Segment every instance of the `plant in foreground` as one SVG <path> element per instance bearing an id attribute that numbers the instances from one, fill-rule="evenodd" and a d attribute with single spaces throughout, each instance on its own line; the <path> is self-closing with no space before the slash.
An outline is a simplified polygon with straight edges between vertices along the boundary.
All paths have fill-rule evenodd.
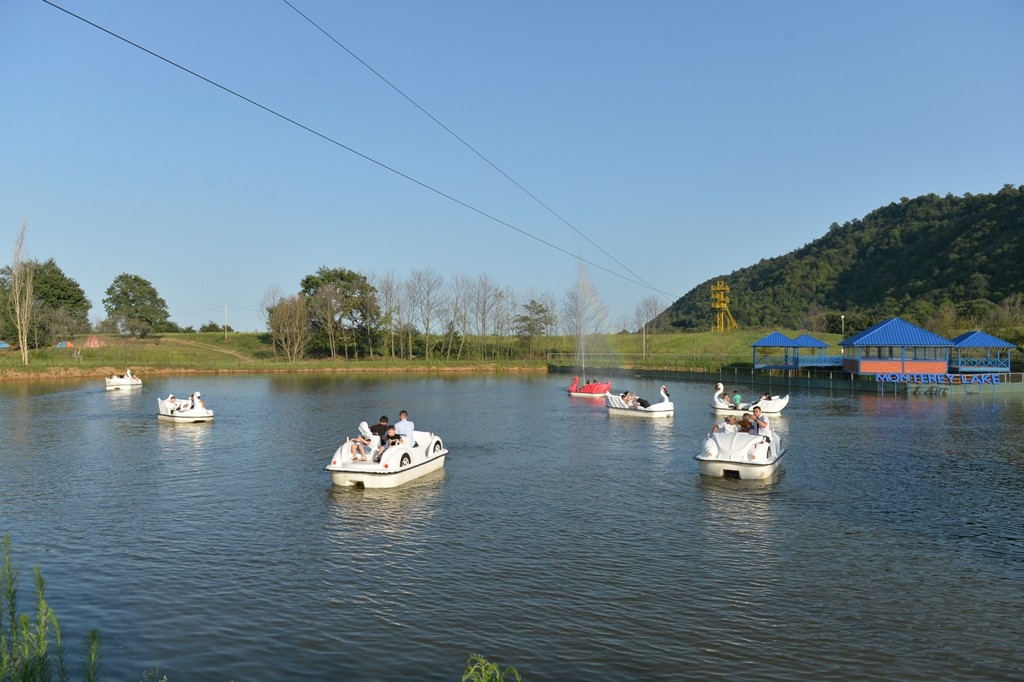
<path id="1" fill-rule="evenodd" d="M 521 682 L 521 676 L 517 669 L 513 667 L 502 669 L 497 665 L 491 663 L 480 654 L 474 654 L 467 660 L 467 666 L 462 677 L 462 682 L 504 682 L 511 679 Z"/>
<path id="2" fill-rule="evenodd" d="M 63 637 L 58 619 L 45 600 L 45 582 L 38 566 L 33 569 L 37 596 L 35 620 L 26 613 L 18 615 L 17 610 L 18 573 L 12 564 L 9 535 L 5 535 L 0 543 L 0 682 L 50 682 L 55 671 L 59 682 L 67 682 L 70 678 L 66 664 Z M 88 653 L 83 676 L 88 682 L 95 682 L 99 668 L 99 654 L 100 636 L 98 630 L 91 630 L 86 639 Z M 50 650 L 51 639 L 56 651 L 55 662 Z"/>
<path id="3" fill-rule="evenodd" d="M 45 600 L 45 582 L 38 566 L 33 569 L 37 596 L 35 620 L 25 613 L 18 615 L 17 610 L 18 574 L 11 561 L 10 536 L 6 534 L 0 541 L 0 682 L 51 682 L 55 671 L 59 682 L 69 682 L 70 676 L 67 666 L 62 631 L 57 617 Z M 475 653 L 468 660 L 461 682 L 505 682 L 512 679 L 521 682 L 520 673 L 513 666 L 503 669 Z M 85 637 L 86 652 L 82 678 L 87 682 L 97 682 L 100 665 L 101 634 L 98 630 L 92 628 Z M 167 677 L 157 680 L 160 671 L 155 667 L 143 673 L 143 682 L 167 682 Z M 54 661 L 50 649 L 51 639 L 56 652 Z"/>

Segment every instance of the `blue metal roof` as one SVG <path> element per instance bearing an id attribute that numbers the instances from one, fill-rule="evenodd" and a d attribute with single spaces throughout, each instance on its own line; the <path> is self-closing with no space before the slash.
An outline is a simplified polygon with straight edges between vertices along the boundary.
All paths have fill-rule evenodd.
<path id="1" fill-rule="evenodd" d="M 805 348 L 827 348 L 828 344 L 808 334 L 804 334 L 794 339 L 794 341 L 798 347 Z"/>
<path id="2" fill-rule="evenodd" d="M 1017 348 L 1014 344 L 998 338 L 981 331 L 972 331 L 960 335 L 951 340 L 956 348 Z"/>
<path id="3" fill-rule="evenodd" d="M 839 346 L 854 346 L 927 347 L 950 347 L 954 344 L 947 339 L 903 320 L 897 316 L 890 319 L 883 321 L 840 342 Z"/>
<path id="4" fill-rule="evenodd" d="M 792 339 L 777 331 L 753 343 L 751 347 L 782 347 L 786 348 L 797 347 Z"/>

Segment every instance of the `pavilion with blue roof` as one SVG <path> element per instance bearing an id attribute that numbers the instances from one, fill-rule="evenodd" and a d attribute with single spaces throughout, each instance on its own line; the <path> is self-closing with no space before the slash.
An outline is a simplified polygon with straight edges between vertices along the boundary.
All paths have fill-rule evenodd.
<path id="1" fill-rule="evenodd" d="M 897 316 L 878 323 L 840 342 L 839 345 L 849 351 L 844 353 L 842 364 L 845 371 L 860 374 L 915 373 L 920 374 L 943 374 L 948 371 L 950 355 L 955 343 L 946 338 L 905 321 Z"/>
<path id="2" fill-rule="evenodd" d="M 787 336 L 776 331 L 751 344 L 753 348 L 753 366 L 758 369 L 795 369 L 797 366 L 794 360 L 794 352 L 795 348 L 793 340 Z M 780 360 L 775 353 L 771 353 L 768 349 L 779 349 L 783 349 L 783 356 Z M 758 357 L 759 348 L 762 352 L 760 363 Z"/>
<path id="3" fill-rule="evenodd" d="M 798 344 L 800 349 L 807 349 L 807 352 L 800 353 L 798 363 L 800 367 L 809 368 L 841 368 L 843 356 L 826 355 L 826 350 L 830 345 L 808 334 L 802 334 L 793 341 Z"/>
<path id="4" fill-rule="evenodd" d="M 778 331 L 773 333 L 753 343 L 753 364 L 756 369 L 798 370 L 804 368 L 841 367 L 842 356 L 829 356 L 825 354 L 828 344 L 807 334 L 792 339 Z M 782 348 L 784 352 L 781 360 L 774 354 L 768 353 L 766 349 Z M 759 362 L 758 349 L 763 351 Z"/>
<path id="5" fill-rule="evenodd" d="M 981 331 L 972 331 L 963 334 L 953 339 L 954 353 L 949 364 L 951 369 L 962 373 L 977 372 L 1009 372 L 1011 363 L 1010 354 L 1015 345 L 1011 343 Z"/>

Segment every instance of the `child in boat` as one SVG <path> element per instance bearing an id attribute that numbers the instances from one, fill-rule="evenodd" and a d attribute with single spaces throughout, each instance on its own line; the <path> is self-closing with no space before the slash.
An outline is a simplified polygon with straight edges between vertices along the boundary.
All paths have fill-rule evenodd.
<path id="1" fill-rule="evenodd" d="M 396 426 L 393 424 L 388 425 L 386 434 L 384 440 L 382 441 L 381 448 L 374 460 L 375 462 L 379 462 L 387 448 L 402 444 L 404 440 L 402 436 L 396 432 Z"/>

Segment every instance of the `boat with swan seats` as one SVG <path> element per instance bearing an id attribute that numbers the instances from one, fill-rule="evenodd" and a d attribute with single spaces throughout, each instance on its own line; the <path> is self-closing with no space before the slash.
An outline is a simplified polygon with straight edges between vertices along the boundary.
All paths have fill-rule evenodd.
<path id="1" fill-rule="evenodd" d="M 366 488 L 387 488 L 399 486 L 443 467 L 448 450 L 444 446 L 442 439 L 433 432 L 414 431 L 413 443 L 404 443 L 381 449 L 379 435 L 372 435 L 366 456 L 362 459 L 357 453 L 354 440 L 348 440 L 336 450 L 329 464 L 323 468 L 331 474 L 332 484 L 336 486 L 360 486 Z"/>
<path id="2" fill-rule="evenodd" d="M 759 406 L 764 414 L 779 414 L 788 404 L 790 395 L 780 396 L 762 397 L 748 403 L 741 402 L 738 408 L 723 397 L 724 387 L 722 383 L 717 383 L 711 406 L 712 410 L 717 414 L 724 415 L 733 415 L 738 417 L 752 410 L 754 406 Z"/>
<path id="3" fill-rule="evenodd" d="M 105 386 L 107 391 L 129 389 L 142 387 L 142 383 L 141 379 L 134 375 L 129 367 L 124 375 L 113 375 L 105 378 Z"/>
<path id="4" fill-rule="evenodd" d="M 201 394 L 197 391 L 188 398 L 176 398 L 172 393 L 165 399 L 158 398 L 158 420 L 181 423 L 196 423 L 213 421 L 214 412 L 206 407 L 201 398 Z"/>
<path id="5" fill-rule="evenodd" d="M 662 399 L 659 403 L 647 404 L 641 399 L 633 398 L 629 399 L 609 393 L 605 393 L 608 414 L 644 418 L 671 418 L 674 414 L 674 405 L 671 401 L 666 386 L 661 386 L 660 393 Z"/>
<path id="6" fill-rule="evenodd" d="M 584 397 L 603 398 L 611 389 L 611 382 L 600 382 L 592 381 L 579 386 L 579 376 L 573 376 L 572 382 L 568 390 L 569 396 L 580 397 Z"/>

